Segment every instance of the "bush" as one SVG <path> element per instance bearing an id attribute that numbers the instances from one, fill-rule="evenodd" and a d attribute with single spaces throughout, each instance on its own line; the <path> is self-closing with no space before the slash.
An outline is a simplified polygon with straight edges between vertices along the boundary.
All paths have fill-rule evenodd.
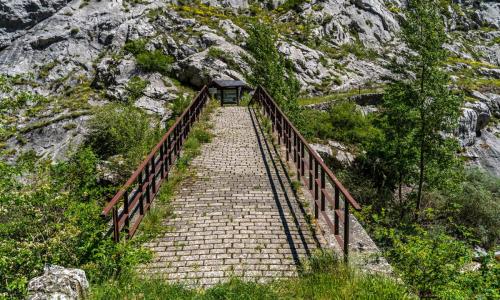
<path id="1" fill-rule="evenodd" d="M 392 247 L 388 251 L 391 264 L 396 267 L 405 282 L 411 286 L 421 297 L 427 297 L 438 296 L 443 299 L 493 299 L 498 297 L 498 287 L 500 280 L 499 264 L 483 264 L 481 272 L 467 271 L 467 266 L 471 261 L 472 254 L 466 244 L 438 230 L 430 232 L 415 225 L 413 233 L 403 233 L 390 230 L 389 235 L 392 241 Z"/>
<path id="2" fill-rule="evenodd" d="M 129 94 L 128 97 L 127 102 L 128 104 L 132 104 L 142 96 L 143 94 L 144 89 L 148 86 L 149 82 L 149 81 L 143 79 L 137 76 L 133 76 L 129 81 L 127 85 L 127 89 Z"/>
<path id="3" fill-rule="evenodd" d="M 127 165 L 124 167 L 130 171 L 136 167 L 140 160 L 146 155 L 159 139 L 162 133 L 158 125 L 152 126 L 151 124 L 157 122 L 152 117 L 146 114 L 137 108 L 120 104 L 109 104 L 99 109 L 88 123 L 89 131 L 86 138 L 86 142 L 95 152 L 98 157 L 102 159 L 107 159 L 115 155 L 122 155 L 126 160 Z"/>
<path id="4" fill-rule="evenodd" d="M 326 112 L 309 109 L 304 109 L 301 113 L 301 118 L 303 119 L 302 126 L 299 127 L 299 129 L 304 136 L 308 139 L 319 139 L 324 140 L 332 138 L 334 129 L 330 120 L 330 115 Z"/>
<path id="5" fill-rule="evenodd" d="M 135 40 L 131 40 L 127 41 L 124 47 L 125 51 L 126 51 L 136 56 L 141 53 L 146 52 L 146 48 L 147 40 L 143 39 L 139 39 Z"/>
<path id="6" fill-rule="evenodd" d="M 23 169 L 23 165 L 7 166 L 0 161 L 0 283 L 0 298 L 24 298 L 26 294 L 26 286 L 29 279 L 41 275 L 45 263 L 81 268 L 85 270 L 91 282 L 97 282 L 119 272 L 123 268 L 145 260 L 149 256 L 137 245 L 127 244 L 114 244 L 111 239 L 103 238 L 109 226 L 101 219 L 100 214 L 105 197 L 110 194 L 108 187 L 96 185 L 96 172 L 97 156 L 88 148 L 76 152 L 68 161 L 53 165 L 40 163 L 35 165 L 29 172 Z M 21 171 L 24 177 L 23 184 L 16 179 Z"/>
<path id="7" fill-rule="evenodd" d="M 170 107 L 172 111 L 172 115 L 174 118 L 180 116 L 186 109 L 190 104 L 191 103 L 191 99 L 190 98 L 185 96 L 185 95 L 180 94 L 177 98 L 172 101 Z"/>
<path id="8" fill-rule="evenodd" d="M 158 72 L 165 75 L 170 71 L 170 66 L 174 59 L 170 56 L 166 55 L 160 50 L 156 50 L 150 51 L 146 50 L 147 40 L 143 39 L 139 39 L 137 40 L 133 40 L 127 41 L 124 47 L 124 50 L 134 55 L 136 59 L 138 65 L 143 71 L 148 72 Z"/>
<path id="9" fill-rule="evenodd" d="M 170 71 L 170 64 L 174 61 L 172 57 L 166 55 L 160 50 L 156 50 L 152 51 L 148 51 L 140 53 L 136 57 L 137 62 L 139 66 L 143 71 L 150 72 L 158 72 L 165 75 Z"/>
<path id="10" fill-rule="evenodd" d="M 480 244 L 484 247 L 489 248 L 495 246 L 500 239 L 500 201 L 500 179 L 478 169 L 466 169 L 464 178 L 460 184 L 457 191 L 444 191 L 443 194 L 447 200 L 443 201 L 443 207 L 439 207 L 439 211 L 444 215 L 443 219 L 447 219 L 447 224 L 455 227 L 455 232 L 458 232 L 460 237 L 470 241 L 471 243 Z M 447 216 L 451 216 L 452 222 L 448 219 Z"/>
<path id="11" fill-rule="evenodd" d="M 341 102 L 332 106 L 329 112 L 330 114 L 330 119 L 334 129 L 333 135 L 337 140 L 352 143 L 362 143 L 367 141 L 379 134 L 375 128 L 371 124 L 368 118 L 362 115 L 362 114 L 357 108 L 355 103 L 350 101 L 341 101 Z"/>

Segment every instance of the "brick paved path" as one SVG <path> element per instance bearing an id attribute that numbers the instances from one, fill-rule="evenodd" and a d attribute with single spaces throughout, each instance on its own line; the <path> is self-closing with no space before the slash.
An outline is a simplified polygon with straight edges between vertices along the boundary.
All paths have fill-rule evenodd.
<path id="1" fill-rule="evenodd" d="M 303 209 L 298 203 L 298 197 L 292 192 L 291 183 L 273 146 L 264 139 L 254 113 L 245 107 L 224 107 L 216 110 L 212 117 L 215 135 L 212 142 L 203 146 L 201 155 L 193 161 L 192 166 L 196 172 L 195 178 L 183 183 L 180 191 L 174 196 L 173 203 L 175 217 L 164 221 L 166 232 L 146 245 L 155 252 L 155 258 L 153 262 L 143 267 L 146 273 L 158 275 L 170 281 L 178 281 L 192 285 L 208 286 L 225 280 L 232 276 L 242 277 L 246 279 L 264 281 L 270 278 L 296 276 L 299 261 L 307 256 L 318 245 L 305 220 Z"/>

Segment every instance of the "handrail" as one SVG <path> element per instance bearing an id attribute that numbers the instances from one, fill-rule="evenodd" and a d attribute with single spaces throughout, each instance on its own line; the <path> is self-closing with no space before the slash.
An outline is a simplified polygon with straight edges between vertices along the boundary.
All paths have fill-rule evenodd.
<path id="1" fill-rule="evenodd" d="M 309 145 L 305 138 L 304 138 L 263 87 L 259 86 L 256 90 L 253 96 L 253 100 L 257 101 L 263 108 L 267 116 L 271 118 L 273 130 L 278 136 L 278 144 L 282 141 L 285 145 L 286 151 L 286 160 L 289 161 L 290 155 L 293 155 L 293 160 L 297 169 L 297 178 L 303 182 L 308 188 L 314 198 L 315 216 L 318 220 L 320 212 L 328 226 L 333 232 L 337 241 L 344 252 L 344 258 L 346 261 L 348 257 L 349 237 L 349 206 L 351 206 L 356 210 L 360 210 L 361 206 L 356 201 L 319 156 Z M 334 222 L 332 222 L 330 217 L 326 212 L 326 199 L 333 208 Z M 334 193 L 333 198 L 326 188 L 328 182 L 333 187 Z M 344 232 L 343 236 L 340 235 L 340 218 L 342 220 Z M 340 206 L 340 195 L 342 195 L 344 204 L 343 211 Z M 306 175 L 305 169 L 308 170 Z M 306 160 L 306 153 L 308 157 Z"/>
<path id="2" fill-rule="evenodd" d="M 112 227 L 114 239 L 117 243 L 120 239 L 120 231 L 126 231 L 129 238 L 133 236 L 148 209 L 157 193 L 159 188 L 164 180 L 168 177 L 169 172 L 173 164 L 180 153 L 183 144 L 193 124 L 198 118 L 209 97 L 207 86 L 204 86 L 191 103 L 178 118 L 139 166 L 111 200 L 104 207 L 101 214 L 102 217 L 108 217 L 112 212 Z"/>

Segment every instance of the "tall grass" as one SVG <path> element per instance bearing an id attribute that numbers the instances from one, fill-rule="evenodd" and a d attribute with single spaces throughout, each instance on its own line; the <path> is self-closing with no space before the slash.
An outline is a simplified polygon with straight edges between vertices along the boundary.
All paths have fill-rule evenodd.
<path id="1" fill-rule="evenodd" d="M 417 299 L 408 293 L 405 287 L 392 279 L 376 275 L 365 274 L 351 268 L 339 262 L 335 255 L 328 251 L 318 251 L 303 263 L 304 267 L 299 271 L 299 277 L 287 279 L 276 279 L 267 283 L 260 283 L 245 281 L 238 278 L 232 278 L 227 282 L 218 284 L 206 290 L 191 288 L 178 284 L 170 284 L 158 279 L 139 280 L 132 275 L 92 288 L 92 299 L 207 299 L 211 300 L 220 299 L 249 299 L 350 299 Z"/>

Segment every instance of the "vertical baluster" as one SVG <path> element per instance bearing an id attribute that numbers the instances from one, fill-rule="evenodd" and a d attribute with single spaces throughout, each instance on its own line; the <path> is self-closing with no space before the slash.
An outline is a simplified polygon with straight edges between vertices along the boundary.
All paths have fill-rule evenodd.
<path id="1" fill-rule="evenodd" d="M 344 197 L 344 246 L 344 261 L 348 263 L 349 243 L 349 219 L 350 221 L 349 212 L 349 204 L 346 198 Z"/>
<path id="2" fill-rule="evenodd" d="M 318 213 L 319 208 L 317 204 L 317 203 L 319 199 L 319 188 L 317 180 L 318 178 L 318 168 L 319 164 L 317 160 L 314 160 L 314 191 L 315 209 L 315 218 L 318 219 L 319 215 L 319 211 Z"/>
<path id="3" fill-rule="evenodd" d="M 313 158 L 311 154 L 312 153 L 308 153 L 309 159 L 309 165 L 308 169 L 309 173 L 309 190 L 312 191 L 313 187 L 313 176 L 312 172 L 313 168 Z"/>
<path id="4" fill-rule="evenodd" d="M 151 166 L 152 170 L 151 173 L 153 177 L 152 178 L 152 187 L 153 191 L 152 194 L 155 195 L 157 191 L 157 187 L 156 180 L 157 179 L 156 174 L 157 171 L 156 166 L 156 158 L 155 160 L 156 153 L 154 156 L 153 154 Z M 160 159 L 161 159 L 161 156 L 157 157 Z"/>
<path id="5" fill-rule="evenodd" d="M 167 169 L 167 180 L 168 178 L 168 174 L 171 167 L 172 160 L 172 156 L 171 149 L 170 149 L 172 144 L 171 141 L 171 136 L 170 134 L 167 138 L 167 165 L 166 163 Z"/>
<path id="6" fill-rule="evenodd" d="M 303 145 L 300 139 L 297 138 L 298 143 L 297 144 L 298 149 L 297 150 L 297 164 L 296 162 L 297 169 L 297 179 L 300 183 L 300 180 L 302 173 L 301 167 L 302 165 L 301 151 L 300 149 L 303 148 Z"/>
<path id="7" fill-rule="evenodd" d="M 297 161 L 297 135 L 295 131 L 292 131 L 294 139 L 293 137 L 293 160 L 295 164 Z"/>
<path id="8" fill-rule="evenodd" d="M 120 241 L 120 234 L 118 220 L 118 209 L 115 205 L 112 210 L 112 214 L 113 230 L 113 235 L 115 243 Z"/>
<path id="9" fill-rule="evenodd" d="M 126 218 L 124 223 L 124 227 L 126 232 L 129 236 L 130 238 L 129 227 L 130 223 L 130 219 L 129 196 L 129 192 L 127 191 L 126 190 L 123 197 L 124 201 L 124 215 Z"/>
<path id="10" fill-rule="evenodd" d="M 339 219 L 338 215 L 340 203 L 340 199 L 339 190 L 337 186 L 335 184 L 334 191 L 334 233 L 335 235 L 339 235 Z"/>
<path id="11" fill-rule="evenodd" d="M 139 175 L 139 185 L 140 183 L 139 190 L 140 195 L 139 202 L 139 211 L 140 215 L 144 215 L 144 202 L 145 188 L 144 175 L 144 171 L 141 171 Z"/>
<path id="12" fill-rule="evenodd" d="M 305 173 L 304 166 L 305 154 L 304 147 L 305 147 L 304 143 L 301 143 L 301 176 L 304 177 Z"/>
<path id="13" fill-rule="evenodd" d="M 160 153 L 159 158 L 161 162 L 160 165 L 160 181 L 164 179 L 165 175 L 165 142 L 163 142 L 160 148 Z"/>
<path id="14" fill-rule="evenodd" d="M 321 207 L 321 211 L 325 211 L 325 195 L 324 190 L 326 186 L 325 177 L 325 171 L 322 166 L 320 170 L 320 195 L 321 195 L 320 199 Z"/>
<path id="15" fill-rule="evenodd" d="M 151 201 L 151 193 L 152 187 L 151 176 L 151 172 L 150 164 L 151 166 L 151 161 L 149 161 L 146 165 L 146 174 L 145 172 L 147 184 L 146 193 L 146 202 L 149 204 Z"/>
<path id="16" fill-rule="evenodd" d="M 286 126 L 285 124 L 284 135 L 284 142 L 286 150 L 285 153 L 286 151 L 286 160 L 288 163 L 289 159 L 289 153 L 288 144 L 289 140 L 288 133 L 287 125 L 285 122 Z"/>
<path id="17" fill-rule="evenodd" d="M 277 115 L 277 111 L 276 106 L 274 106 L 274 110 L 272 122 L 272 128 L 273 132 L 276 131 L 276 124 L 277 118 L 276 120 Z"/>
<path id="18" fill-rule="evenodd" d="M 288 155 L 292 154 L 291 151 L 291 147 L 292 143 L 291 139 L 292 139 L 291 135 L 290 124 L 287 122 L 287 152 L 290 154 Z"/>

